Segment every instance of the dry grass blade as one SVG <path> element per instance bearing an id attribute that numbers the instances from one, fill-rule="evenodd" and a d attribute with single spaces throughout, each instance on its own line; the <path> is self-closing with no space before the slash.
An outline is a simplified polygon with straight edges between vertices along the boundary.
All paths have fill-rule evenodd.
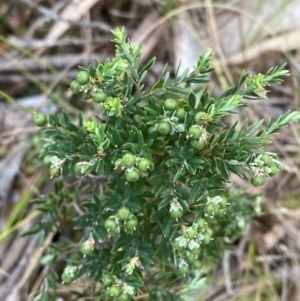
<path id="1" fill-rule="evenodd" d="M 61 11 L 60 17 L 64 19 L 67 19 L 71 21 L 77 21 L 93 7 L 100 0 L 84 0 L 86 1 L 78 0 L 72 0 L 62 12 Z M 56 40 L 69 29 L 71 25 L 69 23 L 62 21 L 57 21 L 49 31 L 45 38 L 45 42 L 54 41 Z"/>
<path id="2" fill-rule="evenodd" d="M 287 51 L 295 50 L 300 48 L 300 42 L 299 38 L 300 34 L 300 30 L 298 29 L 293 31 L 281 34 L 265 40 L 261 41 L 255 45 L 248 47 L 242 51 L 234 54 L 227 57 L 227 64 L 234 64 L 234 65 L 243 63 L 249 61 L 253 60 L 266 53 L 274 51 L 289 52 Z"/>

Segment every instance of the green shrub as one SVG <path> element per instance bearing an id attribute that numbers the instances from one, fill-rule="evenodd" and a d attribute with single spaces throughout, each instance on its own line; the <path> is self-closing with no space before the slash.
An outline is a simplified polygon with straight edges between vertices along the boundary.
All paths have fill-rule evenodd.
<path id="1" fill-rule="evenodd" d="M 40 123 L 45 144 L 42 152 L 47 158 L 51 177 L 62 177 L 56 183 L 54 193 L 35 201 L 46 214 L 47 219 L 31 232 L 45 232 L 62 229 L 65 222 L 74 219 L 75 229 L 83 231 L 81 242 L 60 249 L 55 247 L 56 258 L 68 250 L 67 264 L 61 278 L 67 285 L 82 277 L 86 280 L 86 291 L 81 296 L 88 296 L 92 290 L 97 300 L 132 300 L 141 294 L 148 300 L 185 300 L 193 289 L 200 288 L 221 256 L 243 232 L 246 226 L 260 210 L 258 196 L 246 196 L 244 192 L 229 188 L 229 175 L 233 173 L 257 186 L 263 185 L 270 176 L 274 176 L 282 167 L 275 153 L 266 152 L 265 147 L 271 142 L 270 138 L 290 122 L 300 118 L 299 112 L 288 112 L 262 129 L 263 120 L 253 124 L 235 124 L 229 128 L 223 121 L 222 116 L 235 114 L 236 109 L 247 106 L 245 101 L 266 98 L 266 88 L 271 84 L 278 84 L 288 73 L 283 67 L 268 70 L 266 75 L 242 75 L 237 84 L 215 99 L 207 89 L 210 74 L 213 70 L 211 63 L 212 54 L 211 50 L 199 56 L 195 69 L 191 72 L 187 69 L 181 74 L 176 73 L 174 78 L 165 70 L 159 79 L 149 90 L 145 91 L 144 80 L 155 59 L 151 59 L 144 67 L 140 67 L 142 44 L 131 45 L 122 29 L 112 30 L 116 47 L 116 57 L 86 69 L 82 68 L 72 85 L 75 95 L 80 93 L 87 99 L 94 99 L 95 116 L 85 122 L 79 115 L 79 125 L 72 123 L 69 114 L 51 115 Z M 47 280 L 55 293 L 55 276 L 52 271 Z M 73 176 L 73 185 L 66 181 L 69 176 Z M 105 185 L 99 185 L 105 176 Z M 197 97 L 195 90 L 202 92 Z M 97 118 L 101 111 L 103 117 Z"/>

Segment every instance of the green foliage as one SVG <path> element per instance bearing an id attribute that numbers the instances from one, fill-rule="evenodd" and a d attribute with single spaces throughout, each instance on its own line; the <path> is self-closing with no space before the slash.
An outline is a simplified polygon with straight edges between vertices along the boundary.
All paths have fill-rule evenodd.
<path id="1" fill-rule="evenodd" d="M 281 67 L 269 70 L 266 75 L 251 76 L 243 74 L 236 85 L 215 99 L 207 89 L 206 85 L 213 70 L 211 65 L 212 51 L 208 50 L 203 56 L 199 56 L 196 68 L 190 72 L 187 68 L 181 75 L 177 70 L 174 79 L 166 69 L 149 91 L 145 91 L 143 82 L 156 59 L 151 59 L 144 67 L 139 66 L 143 44 L 130 45 L 123 29 L 114 29 L 113 33 L 116 46 L 116 57 L 103 63 L 97 62 L 88 69 L 80 68 L 80 81 L 72 82 L 73 92 L 95 100 L 95 112 L 102 112 L 101 120 L 94 117 L 84 122 L 80 115 L 78 124 L 73 123 L 68 114 L 50 115 L 42 131 L 45 143 L 42 151 L 50 168 L 50 177 L 63 177 L 55 186 L 55 192 L 35 202 L 48 218 L 29 233 L 45 232 L 62 229 L 65 222 L 74 219 L 76 230 L 84 230 L 82 240 L 68 254 L 68 264 L 61 278 L 66 283 L 70 283 L 81 277 L 88 279 L 85 296 L 94 291 L 98 300 L 132 300 L 135 296 L 146 295 L 149 300 L 187 300 L 191 292 L 204 284 L 204 276 L 209 274 L 220 257 L 244 231 L 245 227 L 260 211 L 259 198 L 246 196 L 243 191 L 227 190 L 231 172 L 246 180 L 250 178 L 254 186 L 260 186 L 271 176 L 275 175 L 282 166 L 275 153 L 266 153 L 264 147 L 271 142 L 269 138 L 291 122 L 300 119 L 300 112 L 286 113 L 274 122 L 269 121 L 265 130 L 260 129 L 264 121 L 253 124 L 234 124 L 231 128 L 222 122 L 221 117 L 236 113 L 236 109 L 247 106 L 245 99 L 253 100 L 267 97 L 265 87 L 278 82 L 289 73 Z M 73 185 L 66 184 L 67 177 L 74 176 L 77 182 Z M 103 189 L 99 189 L 99 182 L 104 176 L 106 180 Z M 203 88 L 199 97 L 195 93 L 195 88 Z M 94 285 L 93 290 L 87 288 Z"/>

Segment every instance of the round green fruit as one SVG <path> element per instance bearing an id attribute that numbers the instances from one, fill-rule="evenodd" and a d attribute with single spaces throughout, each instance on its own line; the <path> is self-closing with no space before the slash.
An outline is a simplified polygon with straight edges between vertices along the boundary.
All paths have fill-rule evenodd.
<path id="1" fill-rule="evenodd" d="M 107 98 L 107 94 L 104 92 L 96 92 L 94 96 L 93 97 L 93 101 L 96 103 L 100 103 L 105 102 Z"/>
<path id="2" fill-rule="evenodd" d="M 104 274 L 102 280 L 104 286 L 109 286 L 113 283 L 114 279 L 110 274 Z"/>
<path id="3" fill-rule="evenodd" d="M 177 117 L 180 122 L 183 122 L 186 116 L 186 113 L 184 109 L 182 108 L 180 108 L 176 110 L 175 117 Z"/>
<path id="4" fill-rule="evenodd" d="M 178 219 L 176 218 L 181 218 L 183 215 L 183 211 L 179 209 L 180 210 L 172 211 L 170 213 L 171 218 Z"/>
<path id="5" fill-rule="evenodd" d="M 207 224 L 205 220 L 206 219 L 200 218 L 199 218 L 195 221 L 198 226 L 198 229 L 202 229 L 205 228 L 206 224 Z"/>
<path id="6" fill-rule="evenodd" d="M 220 217 L 225 215 L 226 213 L 226 209 L 219 209 L 218 213 L 218 217 L 219 215 Z"/>
<path id="7" fill-rule="evenodd" d="M 46 126 L 47 120 L 47 116 L 45 114 L 41 113 L 36 113 L 38 114 L 35 114 L 33 118 L 34 120 L 35 125 L 39 126 L 40 127 L 44 126 L 45 124 Z"/>
<path id="8" fill-rule="evenodd" d="M 85 255 L 92 255 L 94 252 L 94 248 L 93 246 L 89 246 L 89 244 L 87 243 L 83 243 L 85 244 L 82 244 L 80 248 L 80 252 Z"/>
<path id="9" fill-rule="evenodd" d="M 110 296 L 115 298 L 119 296 L 120 296 L 121 292 L 121 290 L 119 286 L 114 285 L 110 287 L 109 290 L 109 294 Z"/>
<path id="10" fill-rule="evenodd" d="M 194 119 L 197 124 L 202 125 L 207 124 L 209 117 L 209 115 L 205 112 L 199 112 L 195 115 Z"/>
<path id="11" fill-rule="evenodd" d="M 190 249 L 189 252 L 194 255 L 198 255 L 200 251 L 199 248 L 195 248 L 197 249 Z"/>
<path id="12" fill-rule="evenodd" d="M 246 227 L 246 223 L 244 218 L 240 218 L 237 223 L 237 227 L 244 231 Z"/>
<path id="13" fill-rule="evenodd" d="M 206 143 L 202 143 L 198 140 L 191 140 L 191 142 L 190 142 L 192 147 L 198 150 L 202 150 L 206 148 Z"/>
<path id="14" fill-rule="evenodd" d="M 203 265 L 202 261 L 198 260 L 194 260 L 193 265 L 196 269 L 200 270 L 202 267 L 202 263 Z"/>
<path id="15" fill-rule="evenodd" d="M 164 107 L 166 111 L 175 111 L 177 107 L 177 102 L 173 99 L 168 99 L 164 101 L 163 104 Z"/>
<path id="16" fill-rule="evenodd" d="M 275 176 L 278 172 L 278 168 L 276 164 L 275 164 L 273 161 L 269 167 L 271 170 L 271 172 L 269 172 L 269 176 L 271 177 Z"/>
<path id="17" fill-rule="evenodd" d="M 119 168 L 122 164 L 122 158 L 121 160 L 120 158 L 116 160 L 114 164 L 115 168 Z"/>
<path id="18" fill-rule="evenodd" d="M 118 210 L 117 214 L 119 218 L 120 219 L 124 221 L 129 219 L 131 214 L 130 209 L 126 207 L 122 207 Z"/>
<path id="19" fill-rule="evenodd" d="M 191 137 L 193 139 L 199 139 L 202 135 L 202 131 L 200 127 L 196 125 L 194 125 L 190 127 L 188 131 L 188 133 Z"/>
<path id="20" fill-rule="evenodd" d="M 110 218 L 106 219 L 106 220 L 104 224 L 105 229 L 107 229 L 107 231 L 115 232 L 117 230 L 118 226 L 118 224 L 114 218 Z"/>
<path id="21" fill-rule="evenodd" d="M 80 71 L 79 71 L 76 77 L 76 81 L 81 85 L 85 85 L 89 83 L 90 81 L 90 73 L 88 71 L 82 70 Z"/>
<path id="22" fill-rule="evenodd" d="M 221 209 L 225 209 L 227 206 L 227 200 L 223 195 L 222 200 L 222 201 L 218 203 L 218 204 Z"/>
<path id="23" fill-rule="evenodd" d="M 116 299 L 119 301 L 129 301 L 130 300 L 130 296 L 127 294 L 123 293 Z"/>
<path id="24" fill-rule="evenodd" d="M 180 252 L 184 250 L 185 248 L 182 246 L 180 246 L 179 242 L 175 240 L 173 243 L 173 245 L 174 249 L 175 249 Z"/>
<path id="25" fill-rule="evenodd" d="M 203 240 L 201 240 L 202 244 L 207 245 L 211 240 L 211 233 L 210 233 L 207 231 L 206 231 L 201 234 L 204 236 Z"/>
<path id="26" fill-rule="evenodd" d="M 44 164 L 47 165 L 51 165 L 51 157 L 53 156 L 49 155 L 46 155 L 43 160 Z"/>
<path id="27" fill-rule="evenodd" d="M 270 165 L 272 162 L 272 157 L 269 155 L 265 153 L 261 156 L 261 159 L 260 160 L 264 162 L 264 165 Z"/>
<path id="28" fill-rule="evenodd" d="M 197 256 L 195 256 L 195 255 L 190 253 L 190 254 L 186 256 L 187 261 L 190 263 L 192 263 L 196 260 Z"/>
<path id="29" fill-rule="evenodd" d="M 179 266 L 178 271 L 180 275 L 184 275 L 188 273 L 189 271 L 189 267 L 185 265 L 184 265 L 180 267 Z"/>
<path id="30" fill-rule="evenodd" d="M 136 217 L 133 217 L 129 218 L 126 222 L 126 226 L 128 230 L 132 230 L 135 229 L 138 224 L 138 221 Z"/>
<path id="31" fill-rule="evenodd" d="M 193 228 L 189 228 L 189 230 L 188 232 L 187 230 L 185 234 L 187 238 L 192 239 L 196 236 L 197 236 L 197 229 Z"/>
<path id="32" fill-rule="evenodd" d="M 138 180 L 139 180 L 140 176 L 139 172 L 137 170 L 133 169 L 134 170 L 127 170 L 125 174 L 125 179 L 129 182 L 134 182 Z"/>
<path id="33" fill-rule="evenodd" d="M 160 134 L 164 136 L 170 134 L 172 130 L 172 126 L 169 122 L 165 121 L 160 121 L 162 122 L 159 122 L 157 126 L 157 130 Z"/>
<path id="34" fill-rule="evenodd" d="M 69 267 L 65 268 L 61 276 L 61 278 L 63 282 L 63 283 L 68 284 L 72 283 L 75 279 L 75 270 L 71 268 L 67 268 Z"/>
<path id="35" fill-rule="evenodd" d="M 77 81 L 73 80 L 70 85 L 71 88 L 73 93 L 76 95 L 80 94 L 80 87 L 81 87 L 79 83 Z"/>
<path id="36" fill-rule="evenodd" d="M 122 158 L 122 162 L 125 167 L 129 168 L 133 167 L 136 163 L 136 159 L 134 155 L 129 153 L 126 153 Z"/>
<path id="37" fill-rule="evenodd" d="M 218 213 L 219 209 L 219 208 L 218 204 L 212 202 L 205 205 L 205 210 L 208 215 L 216 215 Z"/>
<path id="38" fill-rule="evenodd" d="M 139 159 L 137 166 L 137 168 L 140 170 L 138 171 L 147 172 L 150 167 L 151 164 L 149 160 L 144 158 L 140 160 Z"/>
<path id="39" fill-rule="evenodd" d="M 258 176 L 251 179 L 251 181 L 252 185 L 256 187 L 258 187 L 264 185 L 266 181 L 266 177 L 264 176 Z"/>

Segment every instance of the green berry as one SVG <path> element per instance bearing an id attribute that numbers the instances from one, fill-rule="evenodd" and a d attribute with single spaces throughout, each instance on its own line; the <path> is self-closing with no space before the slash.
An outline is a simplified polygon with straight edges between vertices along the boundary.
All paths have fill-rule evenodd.
<path id="1" fill-rule="evenodd" d="M 121 160 L 120 158 L 116 160 L 114 164 L 114 165 L 116 169 L 121 167 L 122 163 L 122 158 Z"/>
<path id="2" fill-rule="evenodd" d="M 38 114 L 35 114 L 33 118 L 34 118 L 34 121 L 35 125 L 39 126 L 40 127 L 44 126 L 45 124 L 46 126 L 47 120 L 47 116 L 45 114 L 41 113 L 36 113 Z"/>
<path id="3" fill-rule="evenodd" d="M 121 290 L 119 286 L 114 285 L 110 287 L 109 290 L 109 294 L 110 296 L 115 298 L 119 296 L 120 296 L 121 292 Z"/>
<path id="4" fill-rule="evenodd" d="M 269 172 L 269 176 L 271 177 L 275 176 L 278 172 L 278 168 L 276 164 L 275 164 L 273 161 L 269 167 L 271 170 L 271 172 Z"/>
<path id="5" fill-rule="evenodd" d="M 219 208 L 218 204 L 212 202 L 205 205 L 205 210 L 208 215 L 216 215 L 218 213 L 219 209 Z"/>
<path id="6" fill-rule="evenodd" d="M 194 255 L 198 255 L 200 251 L 199 248 L 195 248 L 197 249 L 190 249 L 189 252 Z"/>
<path id="7" fill-rule="evenodd" d="M 180 108 L 176 110 L 175 117 L 177 117 L 180 122 L 183 122 L 185 118 L 186 114 L 185 110 L 182 108 Z"/>
<path id="8" fill-rule="evenodd" d="M 225 209 L 227 206 L 227 200 L 223 195 L 222 200 L 221 202 L 218 202 L 218 204 L 221 209 Z"/>
<path id="9" fill-rule="evenodd" d="M 209 117 L 209 115 L 205 112 L 199 112 L 195 115 L 194 119 L 197 124 L 202 125 L 207 124 Z"/>
<path id="10" fill-rule="evenodd" d="M 68 266 L 70 267 L 66 267 L 63 272 L 61 276 L 61 278 L 63 282 L 63 283 L 68 284 L 72 283 L 75 279 L 76 267 Z"/>
<path id="11" fill-rule="evenodd" d="M 76 278 L 69 273 L 65 273 L 65 271 L 61 276 L 61 278 L 63 282 L 63 283 L 68 284 L 72 283 L 74 280 Z"/>
<path id="12" fill-rule="evenodd" d="M 210 233 L 207 231 L 206 231 L 201 234 L 204 236 L 203 240 L 201 240 L 202 244 L 206 245 L 207 244 L 211 241 L 211 233 Z"/>
<path id="13" fill-rule="evenodd" d="M 173 99 L 168 99 L 164 101 L 163 104 L 164 107 L 166 111 L 175 111 L 177 107 L 177 102 Z"/>
<path id="14" fill-rule="evenodd" d="M 114 279 L 113 278 L 110 274 L 104 274 L 102 280 L 104 286 L 109 286 L 113 283 Z"/>
<path id="15" fill-rule="evenodd" d="M 173 243 L 173 245 L 174 249 L 175 249 L 180 252 L 184 250 L 185 248 L 182 246 L 180 246 L 179 242 L 175 240 Z"/>
<path id="16" fill-rule="evenodd" d="M 179 209 L 175 211 L 174 210 L 170 212 L 170 214 L 171 218 L 178 219 L 176 218 L 181 218 L 183 215 L 183 211 Z"/>
<path id="17" fill-rule="evenodd" d="M 194 260 L 193 265 L 197 270 L 200 270 L 202 267 L 202 261 L 200 260 Z"/>
<path id="18" fill-rule="evenodd" d="M 129 218 L 126 222 L 126 227 L 129 231 L 135 229 L 138 224 L 138 221 L 136 217 L 133 217 Z"/>
<path id="19" fill-rule="evenodd" d="M 189 228 L 188 229 L 185 234 L 187 238 L 192 239 L 196 236 L 197 236 L 197 229 L 191 227 Z"/>
<path id="20" fill-rule="evenodd" d="M 131 214 L 130 209 L 126 207 L 122 207 L 118 210 L 117 214 L 119 218 L 119 219 L 124 221 L 129 219 Z"/>
<path id="21" fill-rule="evenodd" d="M 105 229 L 107 229 L 107 231 L 112 232 L 116 231 L 118 227 L 118 224 L 114 218 L 110 218 L 106 219 L 106 220 L 104 224 Z"/>
<path id="22" fill-rule="evenodd" d="M 80 252 L 85 255 L 92 255 L 94 252 L 94 246 L 92 243 L 91 245 L 87 242 L 88 243 L 83 243 L 80 248 Z"/>
<path id="23" fill-rule="evenodd" d="M 130 168 L 132 167 L 136 164 L 136 160 L 135 156 L 129 153 L 126 153 L 122 158 L 122 162 L 125 167 Z"/>
<path id="24" fill-rule="evenodd" d="M 196 125 L 194 125 L 190 127 L 188 131 L 188 133 L 191 137 L 193 139 L 199 139 L 202 135 L 202 131 L 200 127 Z"/>
<path id="25" fill-rule="evenodd" d="M 127 170 L 125 174 L 125 179 L 129 182 L 133 182 L 137 181 L 140 177 L 140 175 L 138 171 L 134 169 L 132 170 Z"/>
<path id="26" fill-rule="evenodd" d="M 198 150 L 202 150 L 206 148 L 206 143 L 202 143 L 198 140 L 191 140 L 190 142 L 192 147 Z"/>
<path id="27" fill-rule="evenodd" d="M 251 179 L 251 181 L 252 185 L 256 187 L 258 187 L 264 185 L 266 181 L 266 177 L 264 176 L 258 176 Z"/>
<path id="28" fill-rule="evenodd" d="M 130 300 L 130 296 L 127 294 L 123 293 L 116 299 L 119 301 L 129 301 Z"/>
<path id="29" fill-rule="evenodd" d="M 76 81 L 81 85 L 85 85 L 89 83 L 90 81 L 90 74 L 89 72 L 85 70 L 80 70 L 82 71 L 79 71 L 76 77 Z"/>
<path id="30" fill-rule="evenodd" d="M 79 83 L 77 81 L 73 80 L 70 85 L 71 88 L 73 93 L 76 95 L 80 94 L 81 90 L 80 92 L 80 87 L 81 87 Z"/>
<path id="31" fill-rule="evenodd" d="M 244 231 L 246 227 L 246 223 L 244 218 L 240 218 L 239 220 L 238 218 L 237 227 Z"/>
<path id="32" fill-rule="evenodd" d="M 151 164 L 149 160 L 144 158 L 140 160 L 139 159 L 137 166 L 137 168 L 140 170 L 138 171 L 147 172 L 150 167 Z"/>
<path id="33" fill-rule="evenodd" d="M 51 157 L 53 156 L 49 155 L 46 155 L 43 160 L 44 164 L 47 165 L 51 165 Z"/>
<path id="34" fill-rule="evenodd" d="M 265 153 L 261 156 L 261 159 L 260 160 L 264 162 L 264 165 L 268 165 L 267 166 L 271 164 L 272 162 L 272 157 L 269 155 Z"/>
<path id="35" fill-rule="evenodd" d="M 100 103 L 105 102 L 107 98 L 107 94 L 104 92 L 96 92 L 94 96 L 93 97 L 93 101 L 96 103 Z"/>
<path id="36" fill-rule="evenodd" d="M 207 224 L 205 220 L 206 219 L 200 218 L 199 218 L 195 221 L 198 226 L 198 229 L 202 229 L 205 228 L 206 224 Z"/>
<path id="37" fill-rule="evenodd" d="M 197 257 L 193 254 L 190 253 L 190 254 L 186 256 L 186 258 L 189 263 L 193 263 Z"/>
<path id="38" fill-rule="evenodd" d="M 226 209 L 219 209 L 218 214 L 218 216 L 224 216 L 226 213 Z"/>
<path id="39" fill-rule="evenodd" d="M 179 266 L 178 271 L 180 275 L 186 275 L 189 271 L 189 267 L 185 265 L 184 265 L 180 267 Z"/>
<path id="40" fill-rule="evenodd" d="M 166 121 L 162 121 L 158 123 L 157 130 L 160 134 L 164 136 L 170 134 L 172 130 L 172 127 L 170 123 Z"/>

